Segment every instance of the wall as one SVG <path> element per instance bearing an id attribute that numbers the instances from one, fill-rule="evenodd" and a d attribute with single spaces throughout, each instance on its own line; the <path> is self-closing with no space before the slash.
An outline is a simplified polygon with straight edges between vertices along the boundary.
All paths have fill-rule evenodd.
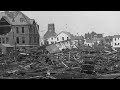
<path id="1" fill-rule="evenodd" d="M 64 37 L 64 41 L 68 39 L 67 38 L 67 36 L 70 40 L 70 38 L 67 34 L 63 33 L 60 33 L 56 38 L 56 42 L 58 42 L 63 41 L 62 38 L 63 37 Z M 59 40 L 57 40 L 58 37 Z"/>
<path id="2" fill-rule="evenodd" d="M 52 44 L 56 42 L 56 38 L 54 37 L 50 37 L 47 41 L 50 43 L 48 44 Z"/>

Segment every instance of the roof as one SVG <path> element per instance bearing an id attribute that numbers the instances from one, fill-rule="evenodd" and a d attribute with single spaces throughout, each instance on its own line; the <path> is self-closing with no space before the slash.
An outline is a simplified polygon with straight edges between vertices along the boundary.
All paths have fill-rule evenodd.
<path id="1" fill-rule="evenodd" d="M 120 38 L 120 35 L 114 35 L 113 38 Z"/>
<path id="2" fill-rule="evenodd" d="M 104 38 L 93 38 L 93 41 L 97 41 L 104 40 Z"/>
<path id="3" fill-rule="evenodd" d="M 45 40 L 53 36 L 56 36 L 56 32 L 55 31 L 51 31 L 51 33 L 49 30 L 45 33 L 44 38 Z"/>
<path id="4" fill-rule="evenodd" d="M 74 39 L 74 35 L 69 32 L 65 31 L 61 31 L 60 33 L 56 35 L 56 37 L 62 33 L 64 33 L 68 35 L 71 39 Z"/>
<path id="5" fill-rule="evenodd" d="M 82 36 L 74 36 L 74 40 L 81 40 L 82 39 L 83 41 L 84 37 Z"/>
<path id="6" fill-rule="evenodd" d="M 34 19 L 31 19 L 21 12 L 19 11 L 14 11 L 10 12 L 6 11 L 5 12 L 1 12 L 0 15 L 0 19 L 3 17 L 5 17 L 8 22 L 12 25 L 24 25 L 33 24 Z"/>
<path id="7" fill-rule="evenodd" d="M 51 53 L 53 53 L 59 51 L 59 48 L 54 44 L 50 45 L 45 48 Z"/>

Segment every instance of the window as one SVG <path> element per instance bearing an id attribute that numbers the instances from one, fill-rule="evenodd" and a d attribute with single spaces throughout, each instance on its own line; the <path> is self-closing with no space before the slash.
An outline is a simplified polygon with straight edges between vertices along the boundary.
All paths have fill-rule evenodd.
<path id="1" fill-rule="evenodd" d="M 118 44 L 119 46 L 119 43 Z"/>
<path id="2" fill-rule="evenodd" d="M 59 38 L 57 38 L 57 41 L 59 41 Z"/>
<path id="3" fill-rule="evenodd" d="M 24 33 L 24 27 L 22 27 L 22 33 Z"/>
<path id="4" fill-rule="evenodd" d="M 117 45 L 116 42 L 115 45 Z"/>
<path id="5" fill-rule="evenodd" d="M 41 43 L 41 47 L 43 45 L 42 41 Z"/>
<path id="6" fill-rule="evenodd" d="M 50 39 L 53 40 L 53 38 Z"/>
<path id="7" fill-rule="evenodd" d="M 36 37 L 34 37 L 34 43 L 36 43 Z"/>
<path id="8" fill-rule="evenodd" d="M 50 42 L 46 41 L 46 45 L 50 44 L 48 43 Z"/>
<path id="9" fill-rule="evenodd" d="M 25 43 L 25 37 L 22 37 L 22 43 Z"/>
<path id="10" fill-rule="evenodd" d="M 115 40 L 116 42 L 116 37 Z"/>
<path id="11" fill-rule="evenodd" d="M 6 43 L 8 43 L 9 42 L 9 38 L 7 36 L 6 38 Z"/>
<path id="12" fill-rule="evenodd" d="M 69 37 L 67 37 L 67 40 L 69 40 Z"/>
<path id="13" fill-rule="evenodd" d="M 64 37 L 62 37 L 63 42 L 64 41 Z"/>
<path id="14" fill-rule="evenodd" d="M 17 37 L 16 40 L 17 44 L 19 44 L 19 37 Z"/>
<path id="15" fill-rule="evenodd" d="M 54 44 L 54 42 L 51 42 L 51 44 Z"/>
<path id="16" fill-rule="evenodd" d="M 2 43 L 5 43 L 5 38 L 2 38 Z"/>
<path id="17" fill-rule="evenodd" d="M 16 27 L 16 32 L 18 35 L 19 32 L 18 27 Z"/>

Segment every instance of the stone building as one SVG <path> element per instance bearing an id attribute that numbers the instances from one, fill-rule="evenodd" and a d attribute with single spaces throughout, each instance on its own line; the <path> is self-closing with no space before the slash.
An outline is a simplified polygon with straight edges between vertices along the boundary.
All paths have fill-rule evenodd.
<path id="1" fill-rule="evenodd" d="M 10 12 L 8 11 L 4 11 L 6 12 L 1 12 L 0 15 L 0 44 L 9 44 L 11 46 L 15 47 L 19 49 L 28 49 L 39 45 L 39 31 L 38 33 L 39 27 L 37 23 L 36 23 L 34 19 L 31 19 L 21 12 L 19 11 Z"/>

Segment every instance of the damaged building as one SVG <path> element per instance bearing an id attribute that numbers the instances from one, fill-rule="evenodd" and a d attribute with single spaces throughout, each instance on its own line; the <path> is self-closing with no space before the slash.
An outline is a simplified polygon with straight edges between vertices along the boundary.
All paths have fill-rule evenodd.
<path id="1" fill-rule="evenodd" d="M 31 19 L 21 12 L 20 11 L 16 11 L 12 12 L 14 11 L 8 12 L 10 11 L 4 11 L 6 12 L 1 12 L 0 15 L 0 44 L 3 46 L 9 46 L 19 49 L 29 49 L 33 47 L 39 46 L 39 31 L 38 33 L 39 27 L 37 23 L 36 23 L 34 19 Z"/>

